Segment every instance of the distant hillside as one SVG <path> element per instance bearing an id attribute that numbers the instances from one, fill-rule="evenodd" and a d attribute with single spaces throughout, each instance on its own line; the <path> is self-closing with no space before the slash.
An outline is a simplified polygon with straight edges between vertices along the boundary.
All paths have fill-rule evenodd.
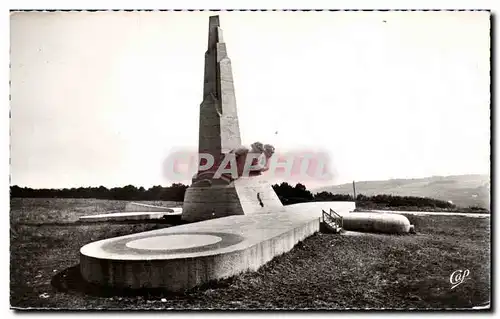
<path id="1" fill-rule="evenodd" d="M 356 182 L 356 190 L 357 194 L 363 194 L 369 196 L 380 194 L 388 194 L 402 196 L 408 196 L 427 197 L 447 201 L 451 201 L 456 205 L 464 207 L 477 206 L 490 209 L 490 177 L 487 175 L 459 175 L 455 176 L 435 176 L 417 179 L 396 179 L 381 181 L 370 181 Z M 352 183 L 323 187 L 313 190 L 314 193 L 324 191 L 340 194 L 353 194 Z"/>

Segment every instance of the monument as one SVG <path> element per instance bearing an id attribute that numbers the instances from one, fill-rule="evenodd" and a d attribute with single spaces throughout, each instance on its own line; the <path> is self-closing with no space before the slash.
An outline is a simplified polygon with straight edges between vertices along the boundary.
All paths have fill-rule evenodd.
<path id="1" fill-rule="evenodd" d="M 299 242 L 319 231 L 324 219 L 322 212 L 332 210 L 337 217 L 343 219 L 343 224 L 346 228 L 393 233 L 408 233 L 412 227 L 405 217 L 386 214 L 350 213 L 355 207 L 355 202 L 312 202 L 283 206 L 262 173 L 267 167 L 251 164 L 252 170 L 248 175 L 218 174 L 220 167 L 225 168 L 227 163 L 240 173 L 242 159 L 269 158 L 275 150 L 272 146 L 255 143 L 247 149 L 241 145 L 230 63 L 223 40 L 218 17 L 210 17 L 209 28 L 209 46 L 206 54 L 204 96 L 200 109 L 200 158 L 214 157 L 214 165 L 202 164 L 185 195 L 182 218 L 193 223 L 106 239 L 87 244 L 80 249 L 80 273 L 85 280 L 95 284 L 120 288 L 161 288 L 173 291 L 183 291 L 207 282 L 236 275 L 246 271 L 254 271 L 277 256 L 289 251 Z M 148 214 L 165 213 L 166 208 L 147 207 L 142 204 L 133 204 L 131 210 L 148 210 Z M 120 216 L 102 216 L 98 218 L 124 218 Z M 136 215 L 140 218 L 145 212 Z M 227 162 L 227 158 L 236 160 Z"/>
<path id="2" fill-rule="evenodd" d="M 185 195 L 182 214 L 182 219 L 190 222 L 222 217 L 232 215 L 237 215 L 275 212 L 283 210 L 283 206 L 271 186 L 266 180 L 264 176 L 252 174 L 251 176 L 239 176 L 235 178 L 226 174 L 219 176 L 214 176 L 220 165 L 233 164 L 227 157 L 231 156 L 240 157 L 244 162 L 247 156 L 253 155 L 251 151 L 265 153 L 268 159 L 275 150 L 270 145 L 254 144 L 250 153 L 242 149 L 233 78 L 231 64 L 223 38 L 218 16 L 211 16 L 209 20 L 208 46 L 205 57 L 203 100 L 200 106 L 199 133 L 199 154 L 207 155 L 214 159 L 214 165 L 206 168 L 206 157 L 201 157 L 199 169 Z"/>

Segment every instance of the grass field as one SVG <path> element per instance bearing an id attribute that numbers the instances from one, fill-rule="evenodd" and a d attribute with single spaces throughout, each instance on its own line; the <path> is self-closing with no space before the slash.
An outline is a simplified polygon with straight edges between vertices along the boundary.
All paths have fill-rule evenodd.
<path id="1" fill-rule="evenodd" d="M 191 309 L 195 308 L 240 309 L 311 308 L 315 309 L 376 308 L 406 309 L 447 308 L 466 308 L 488 304 L 490 296 L 490 217 L 474 218 L 458 216 L 407 216 L 415 227 L 418 234 L 405 236 L 349 233 L 342 235 L 318 233 L 301 242 L 289 253 L 277 257 L 257 271 L 219 281 L 178 294 L 157 291 L 117 292 L 86 284 L 78 275 L 79 248 L 92 241 L 170 226 L 166 224 L 146 223 L 109 223 L 87 224 L 76 223 L 78 216 L 123 210 L 126 202 L 118 201 L 81 199 L 11 199 L 11 261 L 11 306 L 18 308 L 101 309 Z M 449 278 L 451 273 L 459 269 L 470 269 L 470 277 L 463 283 L 452 290 Z M 176 203 L 161 203 L 166 206 Z"/>

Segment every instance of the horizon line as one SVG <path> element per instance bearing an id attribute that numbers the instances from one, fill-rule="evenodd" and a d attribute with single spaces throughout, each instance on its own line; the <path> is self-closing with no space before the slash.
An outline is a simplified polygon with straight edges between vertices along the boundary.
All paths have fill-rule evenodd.
<path id="1" fill-rule="evenodd" d="M 378 182 L 400 180 L 415 180 L 442 177 L 444 178 L 449 177 L 472 176 L 488 176 L 491 183 L 491 173 L 467 173 L 465 174 L 437 175 L 432 175 L 421 177 L 390 178 L 388 179 L 360 180 L 352 180 L 352 181 L 326 185 L 314 187 L 310 190 L 325 188 L 323 187 L 340 186 L 350 184 L 353 182 L 357 183 L 368 182 Z M 42 189 L 61 189 L 84 188 L 95 188 L 104 187 L 108 189 L 117 188 L 122 188 L 128 186 L 133 186 L 137 188 L 142 187 L 146 189 L 158 186 L 162 187 L 170 187 L 174 184 L 181 184 L 188 187 L 193 183 L 172 182 L 167 186 L 164 184 L 157 184 L 146 187 L 141 185 L 139 186 L 132 184 L 109 186 L 100 185 L 96 186 L 87 186 L 55 187 L 37 187 L 15 184 L 10 184 L 9 187 L 13 187 L 16 186 L 21 188 Z M 306 183 L 299 181 L 295 182 L 285 181 L 277 181 L 271 183 L 272 185 L 276 184 L 287 183 L 291 185 L 301 184 L 307 187 Z"/>

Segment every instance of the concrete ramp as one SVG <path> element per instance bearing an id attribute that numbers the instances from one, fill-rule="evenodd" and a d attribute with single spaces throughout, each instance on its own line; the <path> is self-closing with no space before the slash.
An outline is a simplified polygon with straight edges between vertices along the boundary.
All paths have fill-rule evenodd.
<path id="1" fill-rule="evenodd" d="M 120 212 L 118 213 L 99 214 L 93 215 L 88 215 L 79 217 L 79 221 L 86 222 L 98 222 L 119 221 L 147 220 L 156 219 L 160 219 L 167 215 L 171 215 L 164 212 Z"/>
<path id="2" fill-rule="evenodd" d="M 121 221 L 134 221 L 147 220 L 162 219 L 168 216 L 182 216 L 182 207 L 175 207 L 171 208 L 137 203 L 126 203 L 125 212 L 120 212 L 101 214 L 83 216 L 79 217 L 79 221 L 84 222 L 98 222 Z"/>
<path id="3" fill-rule="evenodd" d="M 131 202 L 132 203 L 127 203 L 125 207 L 125 212 L 168 212 L 172 213 L 175 211 L 171 208 L 166 207 L 151 205 L 141 203 Z"/>

